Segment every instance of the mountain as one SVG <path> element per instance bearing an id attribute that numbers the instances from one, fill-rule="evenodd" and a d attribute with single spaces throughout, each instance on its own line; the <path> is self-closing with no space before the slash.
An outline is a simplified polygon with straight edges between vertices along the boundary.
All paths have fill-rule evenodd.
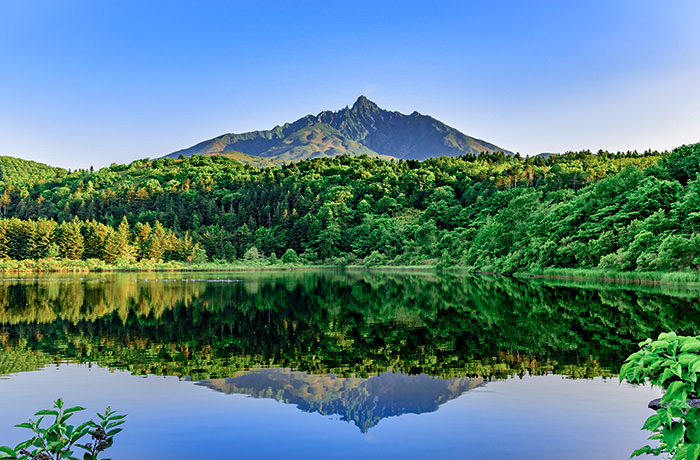
<path id="1" fill-rule="evenodd" d="M 330 157 L 343 154 L 356 155 L 365 155 L 387 159 L 395 158 L 420 160 L 441 155 L 454 156 L 501 151 L 512 156 L 512 153 L 490 143 L 466 135 L 432 117 L 415 112 L 409 115 L 383 110 L 363 95 L 352 106 L 336 111 L 324 111 L 315 116 L 307 115 L 292 123 L 287 123 L 266 131 L 256 131 L 240 134 L 225 134 L 172 153 L 165 157 L 176 158 L 180 156 L 226 154 L 247 163 L 265 163 L 250 157 L 261 158 L 272 164 L 321 157 Z"/>
<path id="2" fill-rule="evenodd" d="M 352 422 L 364 433 L 385 418 L 409 413 L 418 414 L 436 411 L 444 403 L 483 383 L 483 378 L 454 378 L 449 380 L 431 377 L 425 374 L 413 375 L 385 372 L 368 378 L 340 377 L 333 375 L 318 375 L 278 368 L 267 368 L 241 372 L 237 377 L 200 381 L 195 384 L 228 394 L 246 394 L 259 398 L 270 398 L 296 405 L 300 410 L 328 415 L 335 414 L 345 421 Z"/>

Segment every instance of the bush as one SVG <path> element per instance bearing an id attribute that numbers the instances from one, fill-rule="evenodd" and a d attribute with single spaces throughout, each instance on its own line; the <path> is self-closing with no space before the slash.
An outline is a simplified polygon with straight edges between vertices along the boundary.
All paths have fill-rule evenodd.
<path id="1" fill-rule="evenodd" d="M 123 430 L 117 426 L 124 424 L 126 415 L 118 415 L 108 407 L 103 414 L 96 414 L 100 419 L 99 424 L 90 419 L 76 427 L 66 423 L 75 413 L 86 409 L 79 406 L 63 409 L 63 400 L 59 398 L 54 403 L 54 410 L 40 410 L 34 414 L 41 417 L 35 421 L 31 420 L 14 426 L 29 429 L 34 433 L 33 437 L 19 444 L 14 449 L 7 446 L 0 446 L 0 459 L 41 460 L 78 460 L 73 454 L 72 449 L 74 445 L 84 450 L 83 460 L 96 460 L 101 452 L 112 446 L 114 436 Z M 45 416 L 54 416 L 56 421 L 47 428 L 41 426 Z M 86 444 L 76 444 L 79 440 L 89 434 L 94 441 Z"/>
<path id="2" fill-rule="evenodd" d="M 289 264 L 298 263 L 299 259 L 298 255 L 294 249 L 290 248 L 285 252 L 281 258 L 281 261 L 286 264 Z"/>
<path id="3" fill-rule="evenodd" d="M 669 452 L 675 460 L 697 460 L 700 456 L 700 408 L 689 406 L 687 398 L 697 398 L 700 390 L 700 337 L 685 337 L 670 333 L 661 333 L 656 341 L 648 339 L 640 344 L 641 349 L 629 356 L 620 371 L 620 381 L 626 380 L 634 384 L 643 384 L 648 380 L 651 384 L 664 388 L 666 391 L 655 414 L 647 419 L 643 428 L 652 432 L 651 440 L 659 440 L 659 447 L 653 448 L 648 445 L 636 450 L 631 456 L 646 454 L 658 455 Z"/>

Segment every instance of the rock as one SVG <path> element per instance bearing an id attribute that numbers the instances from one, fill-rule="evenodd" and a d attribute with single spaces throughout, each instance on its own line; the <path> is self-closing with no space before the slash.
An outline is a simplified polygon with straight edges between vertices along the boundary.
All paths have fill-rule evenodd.
<path id="1" fill-rule="evenodd" d="M 661 408 L 662 408 L 661 402 L 661 398 L 658 398 L 653 400 L 649 402 L 648 406 L 650 409 L 657 410 Z M 686 401 L 690 407 L 700 407 L 700 398 L 688 398 Z"/>

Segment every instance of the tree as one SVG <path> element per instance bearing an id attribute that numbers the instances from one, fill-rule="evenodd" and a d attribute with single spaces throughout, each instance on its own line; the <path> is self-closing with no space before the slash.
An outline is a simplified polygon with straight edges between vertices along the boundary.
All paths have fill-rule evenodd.
<path id="1" fill-rule="evenodd" d="M 81 224 L 78 218 L 76 216 L 74 219 L 68 222 L 63 222 L 58 228 L 58 244 L 60 256 L 67 259 L 79 259 L 82 257 L 84 250 L 84 239 L 81 230 Z"/>
<path id="2" fill-rule="evenodd" d="M 299 259 L 297 254 L 295 250 L 291 248 L 285 252 L 281 258 L 281 261 L 286 264 L 290 264 L 297 263 Z"/>
<path id="3" fill-rule="evenodd" d="M 135 249 L 130 243 L 129 224 L 125 215 L 116 231 L 112 229 L 109 233 L 106 239 L 104 253 L 104 259 L 108 262 L 112 263 L 119 259 L 131 262 L 135 260 L 136 253 Z"/>

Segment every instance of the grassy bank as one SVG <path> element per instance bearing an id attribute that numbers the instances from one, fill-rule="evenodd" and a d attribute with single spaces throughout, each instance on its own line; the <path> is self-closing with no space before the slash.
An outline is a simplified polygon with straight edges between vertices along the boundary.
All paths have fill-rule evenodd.
<path id="1" fill-rule="evenodd" d="M 314 266 L 310 265 L 277 263 L 273 264 L 258 262 L 225 264 L 209 262 L 201 263 L 190 263 L 174 261 L 163 262 L 159 261 L 142 261 L 136 262 L 118 261 L 112 264 L 96 259 L 81 260 L 33 259 L 20 260 L 22 261 L 10 260 L 0 261 L 0 273 L 40 273 L 44 272 L 73 273 L 133 271 L 172 271 L 249 271 L 338 268 L 337 266 L 322 265 Z"/>
<path id="2" fill-rule="evenodd" d="M 643 272 L 614 271 L 591 269 L 544 269 L 542 270 L 515 273 L 513 276 L 520 279 L 528 279 L 537 278 L 590 281 L 614 283 L 657 284 L 683 284 L 696 283 L 700 284 L 700 273 L 696 271 L 670 272 L 653 271 Z"/>
<path id="3" fill-rule="evenodd" d="M 8 260 L 0 261 L 0 273 L 78 273 L 101 272 L 154 272 L 225 271 L 229 272 L 242 271 L 326 270 L 368 271 L 378 271 L 403 273 L 418 272 L 469 273 L 481 276 L 500 276 L 498 272 L 477 270 L 473 267 L 461 266 L 441 267 L 434 264 L 408 265 L 319 264 L 313 264 L 301 262 L 285 263 L 279 260 L 271 261 L 266 259 L 238 261 L 233 263 L 213 262 L 192 263 L 173 261 L 147 261 L 131 262 L 119 260 L 111 264 L 98 259 L 78 260 L 54 259 L 44 259 Z M 531 279 L 582 281 L 604 283 L 639 284 L 660 284 L 664 285 L 683 284 L 700 284 L 700 272 L 631 272 L 585 269 L 544 269 L 542 270 L 514 273 L 513 277 L 524 280 Z"/>

